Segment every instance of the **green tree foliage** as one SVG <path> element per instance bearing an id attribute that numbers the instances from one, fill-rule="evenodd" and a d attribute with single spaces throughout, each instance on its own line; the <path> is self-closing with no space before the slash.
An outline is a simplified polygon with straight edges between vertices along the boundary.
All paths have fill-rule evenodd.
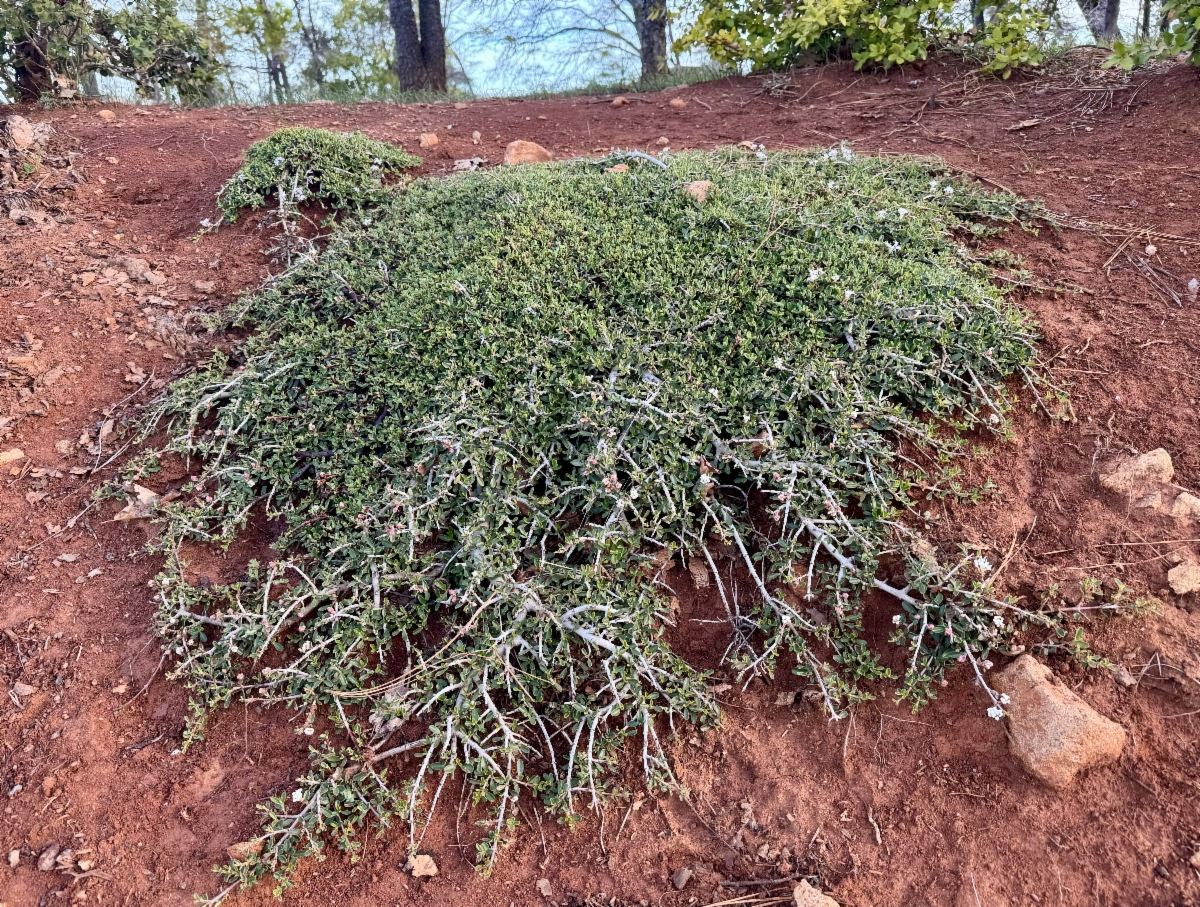
<path id="1" fill-rule="evenodd" d="M 1048 17 L 1027 0 L 1009 0 L 999 5 L 976 33 L 963 31 L 967 23 L 957 19 L 953 0 L 739 0 L 699 0 L 694 26 L 675 43 L 678 52 L 703 46 L 718 63 L 735 66 L 749 64 L 756 71 L 776 70 L 809 62 L 852 58 L 857 68 L 890 66 L 926 59 L 931 47 L 958 38 L 972 41 L 989 56 L 985 69 L 1006 75 L 1019 66 L 1041 62 L 1040 40 L 1048 25 Z"/>
<path id="2" fill-rule="evenodd" d="M 1200 3 L 1195 0 L 1185 0 L 1166 7 L 1162 14 L 1160 35 L 1127 41 L 1119 39 L 1114 42 L 1112 55 L 1105 65 L 1128 70 L 1156 59 L 1166 59 L 1186 54 L 1192 65 L 1200 66 Z"/>
<path id="3" fill-rule="evenodd" d="M 291 45 L 297 33 L 297 20 L 293 9 L 282 0 L 241 0 L 227 9 L 224 22 L 233 35 L 249 40 L 253 50 L 263 61 L 268 82 L 270 99 L 277 103 L 285 103 L 293 98 L 288 66 L 291 55 Z"/>
<path id="4" fill-rule="evenodd" d="M 48 95 L 69 95 L 83 80 L 98 74 L 129 78 L 144 97 L 165 90 L 174 91 L 183 103 L 199 103 L 209 96 L 220 68 L 219 61 L 197 30 L 180 20 L 175 0 L 138 0 L 118 9 L 93 8 L 87 0 L 14 0 L 0 5 L 0 79 L 8 95 L 23 100 L 35 100 Z"/>

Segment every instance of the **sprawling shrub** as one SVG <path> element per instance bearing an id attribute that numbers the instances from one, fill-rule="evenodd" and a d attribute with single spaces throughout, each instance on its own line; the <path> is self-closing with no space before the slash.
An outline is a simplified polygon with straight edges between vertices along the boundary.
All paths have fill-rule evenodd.
<path id="1" fill-rule="evenodd" d="M 671 651 L 668 633 L 679 622 L 669 565 L 679 562 L 716 592 L 727 638 L 721 670 L 741 682 L 789 664 L 834 718 L 893 676 L 863 633 L 866 601 L 883 593 L 906 664 L 896 693 L 919 706 L 957 671 L 982 688 L 990 714 L 1001 718 L 1005 701 L 988 687 L 989 656 L 1023 621 L 1050 620 L 992 592 L 989 561 L 969 548 L 946 564 L 920 536 L 924 497 L 953 489 L 963 432 L 1002 432 L 1015 387 L 1038 399 L 1032 324 L 996 287 L 966 242 L 1020 211 L 1013 196 L 988 194 L 923 161 L 858 157 L 845 148 L 806 153 L 724 150 L 654 159 L 637 152 L 600 162 L 502 168 L 392 189 L 369 215 L 346 219 L 321 252 L 306 256 L 237 311 L 254 334 L 175 386 L 156 416 L 191 477 L 164 511 L 156 629 L 194 701 L 189 741 L 203 732 L 206 713 L 242 699 L 297 709 L 313 769 L 265 807 L 265 830 L 223 871 L 234 886 L 273 874 L 285 884 L 300 857 L 321 850 L 328 834 L 350 849 L 362 823 L 403 821 L 413 849 L 454 774 L 491 810 L 489 829 L 475 840 L 486 865 L 509 836 L 523 792 L 569 822 L 610 793 L 622 753 L 638 762 L 651 786 L 674 785 L 664 734 L 719 718 L 708 675 Z M 231 545 L 256 512 L 276 527 L 274 553 L 198 583 L 190 565 L 197 545 Z"/>
<path id="2" fill-rule="evenodd" d="M 266 139 L 253 143 L 247 151 L 243 164 L 218 194 L 218 205 L 224 221 L 233 223 L 242 209 L 281 206 L 286 208 L 308 201 L 319 202 L 334 211 L 358 211 L 381 204 L 386 197 L 385 179 L 420 165 L 422 160 L 395 146 L 355 133 L 340 133 L 308 127 L 292 127 L 276 131 Z"/>

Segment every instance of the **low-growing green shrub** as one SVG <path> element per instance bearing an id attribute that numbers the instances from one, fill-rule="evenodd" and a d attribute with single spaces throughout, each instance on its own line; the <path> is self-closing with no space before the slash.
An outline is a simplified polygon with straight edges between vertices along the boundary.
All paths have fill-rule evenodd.
<path id="1" fill-rule="evenodd" d="M 1042 395 L 1032 372 L 1036 331 L 963 244 L 1020 215 L 1019 200 L 968 185 L 927 161 L 857 157 L 845 147 L 806 153 L 723 150 L 654 159 L 636 152 L 603 161 L 512 167 L 412 183 L 373 213 L 339 227 L 327 247 L 263 288 L 236 317 L 258 332 L 175 386 L 156 416 L 193 476 L 164 510 L 157 629 L 194 701 L 189 741 L 203 732 L 205 714 L 240 699 L 288 706 L 304 716 L 299 732 L 312 742 L 313 771 L 266 806 L 263 836 L 222 871 L 234 886 L 272 874 L 285 886 L 296 862 L 332 836 L 349 849 L 362 823 L 404 821 L 413 849 L 454 773 L 492 813 L 478 856 L 489 866 L 516 822 L 518 795 L 529 794 L 568 822 L 609 795 L 622 753 L 638 761 L 650 786 L 674 786 L 662 735 L 719 718 L 707 675 L 672 653 L 665 636 L 676 620 L 667 566 L 676 558 L 713 583 L 728 625 L 725 669 L 740 680 L 771 675 L 785 655 L 836 718 L 890 675 L 863 636 L 864 599 L 881 591 L 898 604 L 894 639 L 907 650 L 900 695 L 920 705 L 957 665 L 982 686 L 997 717 L 1005 704 L 986 684 L 987 656 L 1025 620 L 1049 620 L 991 592 L 987 560 L 974 551 L 945 566 L 915 531 L 914 499 L 964 451 L 961 432 L 1004 432 L 1012 379 Z M 194 583 L 187 562 L 195 544 L 231 545 L 257 510 L 280 528 L 273 557 L 216 583 Z M 401 755 L 412 761 L 400 776 L 383 766 Z"/>
<path id="2" fill-rule="evenodd" d="M 252 144 L 246 152 L 243 165 L 225 185 L 217 196 L 223 222 L 233 223 L 243 208 L 278 207 L 286 210 L 306 201 L 320 202 L 334 211 L 360 210 L 382 204 L 388 195 L 385 179 L 420 165 L 421 159 L 387 143 L 371 139 L 359 133 L 341 133 L 307 127 L 291 127 L 276 131 L 267 138 Z"/>

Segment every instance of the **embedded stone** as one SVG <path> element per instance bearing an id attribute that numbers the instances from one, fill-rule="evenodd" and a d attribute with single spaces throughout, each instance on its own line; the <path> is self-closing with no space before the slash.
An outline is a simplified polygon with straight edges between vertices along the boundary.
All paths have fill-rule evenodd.
<path id="1" fill-rule="evenodd" d="M 1055 680 L 1050 669 L 1029 655 L 1023 655 L 996 677 L 996 689 L 1009 697 L 1008 711 L 1010 751 L 1026 771 L 1049 786 L 1058 789 L 1068 787 L 1080 772 L 1112 764 L 1119 757 L 1126 741 L 1126 732 L 1121 726 L 1098 713 L 1073 692 Z"/>
<path id="2" fill-rule="evenodd" d="M 532 163 L 543 163 L 553 161 L 554 157 L 550 151 L 536 143 L 523 140 L 516 140 L 507 145 L 504 160 L 504 165 L 512 165 Z"/>

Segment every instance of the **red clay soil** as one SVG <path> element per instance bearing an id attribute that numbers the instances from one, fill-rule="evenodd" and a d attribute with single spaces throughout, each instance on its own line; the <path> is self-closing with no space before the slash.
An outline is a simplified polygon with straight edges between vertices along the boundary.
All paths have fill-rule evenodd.
<path id="1" fill-rule="evenodd" d="M 254 219 L 196 240 L 197 227 L 249 143 L 288 123 L 357 130 L 416 149 L 420 132 L 441 136 L 421 170 L 434 175 L 471 156 L 497 163 L 510 139 L 537 140 L 561 158 L 611 148 L 703 147 L 750 140 L 773 149 L 848 141 L 856 151 L 926 153 L 1076 217 L 1146 227 L 1176 237 L 1123 239 L 1075 230 L 1010 233 L 1000 241 L 1021 254 L 1032 276 L 1013 288 L 1045 330 L 1044 357 L 1071 391 L 1075 422 L 1054 422 L 1023 409 L 1012 440 L 996 442 L 966 469 L 968 485 L 994 479 L 1000 493 L 979 503 L 931 503 L 926 532 L 947 553 L 962 539 L 986 545 L 1009 591 L 1035 600 L 1053 584 L 1072 591 L 1083 576 L 1120 581 L 1163 600 L 1161 615 L 1090 622 L 1094 648 L 1135 675 L 1127 688 L 1108 670 L 1085 671 L 1053 656 L 1047 660 L 1085 700 L 1130 731 L 1122 759 L 1056 793 L 1027 776 L 1009 754 L 1004 724 L 987 718 L 985 697 L 960 670 L 940 700 L 916 715 L 892 703 L 888 690 L 835 724 L 804 702 L 780 705 L 800 683 L 791 675 L 730 694 L 723 728 L 701 735 L 685 732 L 672 746 L 689 802 L 665 796 L 619 802 L 572 832 L 524 806 L 527 827 L 486 879 L 470 863 L 480 831 L 472 809 L 442 811 L 422 846 L 442 872 L 421 882 L 401 872 L 408 834 L 368 835 L 356 862 L 337 852 L 306 862 L 283 902 L 300 905 L 535 905 L 584 901 L 697 906 L 746 895 L 790 897 L 790 886 L 727 884 L 805 876 L 848 906 L 1200 905 L 1200 602 L 1166 590 L 1166 570 L 1180 558 L 1200 558 L 1200 526 L 1140 512 L 1099 486 L 1098 470 L 1127 452 L 1167 448 L 1181 486 L 1200 489 L 1200 305 L 1185 284 L 1200 273 L 1200 229 L 1200 71 L 1183 66 L 1122 77 L 1080 59 L 1042 78 L 989 83 L 949 64 L 866 76 L 839 65 L 765 78 L 734 78 L 611 103 L 611 97 L 399 106 L 374 103 L 181 111 L 93 105 L 21 114 L 51 123 L 87 178 L 43 229 L 3 222 L 0 244 L 0 453 L 18 446 L 28 458 L 4 465 L 0 490 L 0 851 L 18 850 L 15 870 L 0 863 L 0 902 L 9 907 L 51 904 L 182 905 L 221 886 L 210 868 L 257 829 L 256 801 L 285 789 L 307 760 L 288 713 L 237 706 L 215 719 L 206 741 L 178 755 L 187 699 L 161 672 L 150 625 L 156 559 L 144 553 L 150 521 L 113 521 L 123 500 L 87 505 L 114 465 L 83 476 L 126 442 L 121 425 L 156 387 L 214 341 L 183 314 L 220 307 L 256 285 L 271 267 Z M 703 664 L 718 643 L 709 597 L 684 594 L 679 651 Z M 91 873 L 78 879 L 34 866 L 48 845 L 70 847 Z M 144 257 L 168 278 L 162 287 L 122 282 L 112 258 Z M 269 883 L 227 903 L 271 904 Z M 117 427 L 96 453 L 97 427 L 112 417 Z M 874 615 L 875 643 L 886 649 L 887 618 Z M 670 880 L 683 866 L 695 873 L 682 892 Z"/>

